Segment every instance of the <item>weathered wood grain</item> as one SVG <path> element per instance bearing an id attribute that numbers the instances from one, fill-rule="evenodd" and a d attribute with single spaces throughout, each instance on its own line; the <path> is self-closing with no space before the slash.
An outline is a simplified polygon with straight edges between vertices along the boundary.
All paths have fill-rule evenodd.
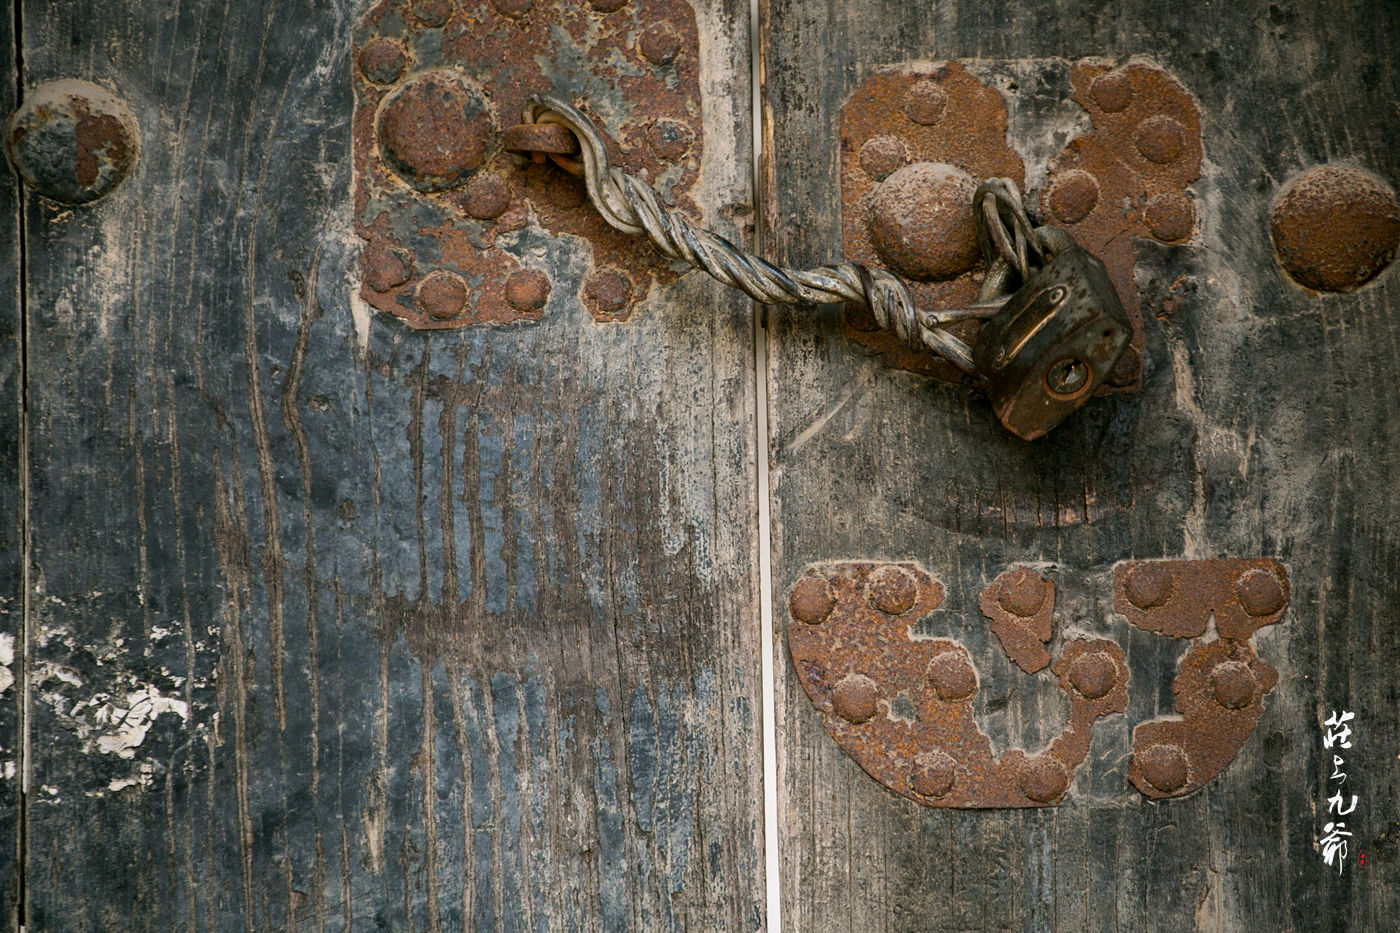
<path id="1" fill-rule="evenodd" d="M 597 325 L 576 300 L 588 245 L 559 239 L 543 259 L 560 272 L 542 323 L 420 334 L 351 306 L 359 258 L 350 218 L 350 28 L 367 3 L 25 2 L 25 81 L 72 75 L 108 84 L 133 106 L 145 149 L 133 176 L 108 199 L 75 211 L 32 200 L 27 217 L 34 596 L 32 801 L 28 821 L 28 922 L 34 930 L 484 930 L 757 929 L 762 885 L 752 341 L 748 302 L 695 275 L 663 288 L 624 326 Z M 700 6 L 707 163 L 699 194 L 710 222 L 740 237 L 749 210 L 747 6 L 724 0 Z"/>
<path id="2" fill-rule="evenodd" d="M 22 470 L 23 343 L 20 280 L 21 273 L 19 183 L 7 159 L 0 169 L 0 682 L 0 930 L 17 929 L 20 889 L 19 868 L 22 751 L 23 649 L 23 550 L 24 532 Z M 13 4 L 0 7 L 0 96 L 6 112 L 17 103 Z"/>
<path id="3" fill-rule="evenodd" d="M 845 339 L 840 312 L 770 312 L 769 377 L 775 528 L 774 585 L 779 637 L 784 922 L 798 930 L 1331 930 L 1387 928 L 1400 905 L 1396 849 L 1397 645 L 1400 412 L 1400 293 L 1394 268 L 1354 295 L 1314 296 L 1288 282 L 1274 261 L 1268 233 L 1269 199 L 1294 172 L 1331 160 L 1355 162 L 1396 184 L 1397 29 L 1393 4 L 1271 3 L 1194 4 L 1053 2 L 809 3 L 767 0 L 762 9 L 766 90 L 765 237 L 785 263 L 821 263 L 840 252 L 838 108 L 872 69 L 907 61 L 1146 56 L 1177 75 L 1202 105 L 1207 172 L 1193 188 L 1202 219 L 1197 245 L 1141 248 L 1137 274 L 1148 316 L 1146 381 L 1140 396 L 1096 401 L 1047 439 L 1024 445 L 999 430 L 986 403 L 970 393 L 887 368 Z M 1042 812 L 930 812 L 883 790 L 831 742 L 788 665 L 781 634 L 787 589 L 809 561 L 861 557 L 920 561 L 949 587 L 949 601 L 923 628 L 965 641 L 984 677 L 978 716 L 998 748 L 1034 742 L 1042 720 L 1055 730 L 1065 714 L 1046 678 L 1024 678 L 989 640 L 975 601 L 982 586 L 1013 561 L 1046 561 L 1061 587 L 1058 623 L 1115 636 L 1128 652 L 1133 686 L 1128 713 L 1102 724 L 1066 802 Z M 1105 589 L 1107 569 L 1120 558 L 1278 555 L 1291 569 L 1292 607 L 1283 626 L 1258 638 L 1261 656 L 1281 672 L 1260 724 L 1228 771 L 1195 796 L 1167 803 L 1149 803 L 1126 782 L 1132 725 L 1172 709 L 1170 682 L 1182 647 L 1112 620 Z M 1354 710 L 1364 729 L 1349 758 L 1359 828 L 1345 874 L 1325 868 L 1314 846 L 1328 797 L 1319 723 L 1333 707 Z M 1035 126 L 1044 98 L 1066 91 L 1020 81 L 1008 139 L 1033 162 L 1064 145 Z M 1178 310 L 1161 315 L 1161 298 L 1174 286 Z"/>

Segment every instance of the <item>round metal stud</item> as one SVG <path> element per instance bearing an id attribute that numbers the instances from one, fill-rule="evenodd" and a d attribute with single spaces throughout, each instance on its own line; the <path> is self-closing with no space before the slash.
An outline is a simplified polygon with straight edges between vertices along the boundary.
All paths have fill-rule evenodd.
<path id="1" fill-rule="evenodd" d="M 1117 683 L 1119 675 L 1118 666 L 1108 654 L 1096 651 L 1083 654 L 1074 661 L 1068 672 L 1069 681 L 1076 691 L 1087 699 L 1096 700 L 1106 696 Z"/>
<path id="2" fill-rule="evenodd" d="M 833 709 L 839 717 L 853 724 L 861 724 L 872 718 L 878 710 L 878 691 L 874 682 L 866 676 L 853 674 L 848 676 L 837 685 L 832 694 Z"/>
<path id="3" fill-rule="evenodd" d="M 1240 604 L 1250 616 L 1261 617 L 1273 614 L 1283 608 L 1286 597 L 1278 577 L 1268 570 L 1256 568 L 1247 571 L 1240 576 L 1236 583 L 1236 588 Z"/>
<path id="4" fill-rule="evenodd" d="M 977 679 L 975 671 L 966 655 L 959 651 L 946 651 L 935 657 L 928 665 L 927 676 L 938 696 L 945 701 L 962 701 L 972 696 L 977 691 Z"/>
<path id="5" fill-rule="evenodd" d="M 971 207 L 976 184 L 971 176 L 956 167 L 939 163 L 919 162 L 899 169 L 888 176 L 877 189 L 871 202 L 868 225 L 872 244 L 883 261 L 893 270 L 915 280 L 947 280 L 958 276 L 974 267 L 980 255 L 976 223 Z"/>
<path id="6" fill-rule="evenodd" d="M 1150 785 L 1165 794 L 1174 793 L 1186 785 L 1189 779 L 1189 763 L 1185 751 L 1177 745 L 1170 744 L 1155 745 L 1135 754 L 1143 778 Z"/>
<path id="7" fill-rule="evenodd" d="M 434 70 L 414 76 L 390 93 L 383 102 L 378 119 L 378 139 L 385 162 L 407 183 L 423 192 L 439 192 L 462 184 L 484 163 L 493 139 L 492 115 L 484 95 L 454 71 Z"/>
<path id="8" fill-rule="evenodd" d="M 1047 581 L 1034 571 L 1023 567 L 1014 569 L 1002 582 L 997 593 L 997 603 L 1006 611 L 1021 618 L 1029 618 L 1035 615 L 1045 603 L 1048 587 Z"/>
<path id="9" fill-rule="evenodd" d="M 1172 593 L 1174 584 L 1171 573 L 1168 568 L 1158 563 L 1141 563 L 1129 570 L 1125 584 L 1126 595 L 1130 603 L 1139 609 L 1146 610 L 1166 603 Z"/>
<path id="10" fill-rule="evenodd" d="M 26 184 L 42 196 L 65 204 L 84 204 L 107 195 L 127 177 L 138 155 L 138 132 L 136 122 L 125 102 L 104 88 L 85 81 L 64 79 L 35 86 L 25 97 L 24 103 L 10 117 L 5 140 L 10 158 Z"/>
<path id="11" fill-rule="evenodd" d="M 1227 709 L 1235 710 L 1247 707 L 1254 699 L 1258 692 L 1258 683 L 1249 664 L 1237 661 L 1223 661 L 1212 670 L 1210 677 L 1213 695 L 1218 704 Z"/>
<path id="12" fill-rule="evenodd" d="M 836 605 L 836 595 L 830 583 L 825 579 L 814 574 L 807 574 L 793 586 L 789 596 L 789 611 L 796 620 L 811 625 L 815 625 L 824 622 Z"/>
<path id="13" fill-rule="evenodd" d="M 1309 170 L 1288 183 L 1275 201 L 1271 221 L 1271 232 L 1278 260 L 1290 277 L 1306 288 L 1330 292 L 1347 292 L 1367 283 L 1393 262 L 1400 242 L 1400 213 L 1393 188 L 1382 180 L 1362 170 L 1344 165 L 1325 165 Z"/>
<path id="14" fill-rule="evenodd" d="M 917 583 L 905 568 L 893 566 L 882 566 L 870 573 L 866 586 L 866 598 L 870 605 L 880 611 L 890 615 L 899 615 L 909 610 L 913 605 L 917 597 Z"/>
<path id="15" fill-rule="evenodd" d="M 936 799 L 946 796 L 954 786 L 956 779 L 956 763 L 943 749 L 934 749 L 918 756 L 915 761 L 915 766 L 910 778 L 910 785 L 913 791 L 922 796 Z"/>
<path id="16" fill-rule="evenodd" d="M 1026 760 L 1021 766 L 1018 778 L 1023 793 L 1032 800 L 1041 803 L 1049 803 L 1058 799 L 1067 791 L 1069 783 L 1069 773 L 1059 761 L 1050 755 L 1040 755 Z"/>

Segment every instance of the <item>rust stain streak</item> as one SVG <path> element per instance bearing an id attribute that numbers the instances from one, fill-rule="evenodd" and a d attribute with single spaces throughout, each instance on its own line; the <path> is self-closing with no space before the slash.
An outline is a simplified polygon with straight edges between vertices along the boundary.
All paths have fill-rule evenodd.
<path id="1" fill-rule="evenodd" d="M 410 416 L 406 431 L 412 468 L 415 516 L 419 566 L 419 583 L 417 599 L 422 600 L 427 598 L 428 580 L 426 534 L 426 521 L 423 503 L 424 454 L 423 449 L 423 420 L 431 352 L 431 344 L 425 341 L 419 363 L 410 373 L 412 398 Z"/>
<path id="2" fill-rule="evenodd" d="M 174 514 L 185 515 L 181 483 L 179 433 L 176 420 L 175 392 L 173 375 L 167 371 L 165 381 L 169 482 L 171 501 Z M 183 687 L 183 698 L 187 709 L 194 713 L 193 683 L 196 666 L 195 641 L 192 612 L 188 587 L 180 587 L 180 610 L 186 667 Z M 184 868 L 190 894 L 187 902 L 189 927 L 194 930 L 197 925 L 197 907 L 200 888 L 194 881 L 194 864 L 193 860 L 194 836 L 192 831 L 184 848 Z M 183 535 L 177 532 L 173 536 L 173 547 L 180 580 L 188 580 L 187 561 Z"/>
<path id="3" fill-rule="evenodd" d="M 298 404 L 311 328 L 321 315 L 317 291 L 325 234 L 329 216 L 321 224 L 323 234 L 313 254 L 305 277 L 296 276 L 294 283 L 302 310 L 296 339 L 284 379 L 280 404 L 283 422 L 292 439 L 302 480 L 304 540 L 303 584 L 306 596 L 306 620 L 308 643 L 309 728 L 311 768 L 310 789 L 312 801 L 317 799 L 321 781 L 319 715 L 320 705 L 318 621 L 318 593 L 312 497 L 312 464 L 305 431 L 301 423 Z M 318 808 L 313 805 L 311 814 L 315 847 L 311 900 L 318 930 L 325 928 L 324 903 L 325 862 Z"/>
<path id="4" fill-rule="evenodd" d="M 254 304 L 257 236 L 255 231 L 249 234 L 246 285 L 244 300 L 245 329 L 244 352 L 249 392 L 248 406 L 255 447 L 263 510 L 265 548 L 261 564 L 267 591 L 269 626 L 269 655 L 275 716 L 280 730 L 285 730 L 286 721 L 283 682 L 283 606 L 284 586 L 282 574 L 283 559 L 280 538 L 280 518 L 277 505 L 275 471 L 262 396 Z"/>
<path id="5" fill-rule="evenodd" d="M 472 817 L 472 801 L 473 769 L 466 735 L 464 705 L 460 681 L 448 669 L 447 679 L 452 710 L 453 731 L 461 774 L 462 797 L 460 809 L 460 820 L 462 839 L 461 915 L 464 926 L 469 918 L 473 918 L 476 867 L 471 840 L 473 832 Z"/>
<path id="6" fill-rule="evenodd" d="M 148 596 L 150 585 L 150 570 L 147 541 L 149 531 L 148 508 L 146 489 L 146 466 L 143 445 L 137 425 L 137 401 L 134 384 L 128 392 L 127 421 L 127 431 L 135 463 L 136 480 L 134 484 L 138 530 L 139 598 L 142 611 L 142 638 L 149 643 L 151 635 L 151 616 Z"/>
<path id="7" fill-rule="evenodd" d="M 223 629 L 225 646 L 221 665 L 224 676 L 220 685 L 221 706 L 232 705 L 235 743 L 235 789 L 244 920 L 247 933 L 253 933 L 252 855 L 253 835 L 249 797 L 248 701 L 242 616 L 250 585 L 250 545 L 246 527 L 238 517 L 245 512 L 239 485 L 226 485 L 219 450 L 212 451 L 215 489 L 214 504 L 214 538 L 219 561 L 227 587 L 228 599 Z M 233 451 L 232 476 L 240 476 L 238 455 Z"/>
<path id="8" fill-rule="evenodd" d="M 457 355 L 457 368 L 454 380 L 436 379 L 437 394 L 441 402 L 438 424 L 440 440 L 441 480 L 439 501 L 442 547 L 442 599 L 444 607 L 454 607 L 459 601 L 455 536 L 455 521 L 452 494 L 454 471 L 456 432 L 456 416 L 465 368 L 465 356 L 460 350 Z"/>
<path id="9" fill-rule="evenodd" d="M 515 419 L 513 411 L 506 411 L 501 420 L 501 454 L 499 468 L 496 476 L 495 503 L 500 513 L 501 543 L 501 559 L 505 569 L 506 606 L 517 605 L 518 583 L 518 547 L 515 523 L 517 517 L 512 496 L 513 480 L 512 456 L 515 452 Z"/>
<path id="10" fill-rule="evenodd" d="M 424 829 L 424 872 L 426 885 L 428 928 L 429 933 L 442 933 L 439 900 L 439 858 L 437 834 L 436 801 L 436 720 L 432 682 L 431 661 L 420 661 L 420 670 L 422 705 L 421 725 L 422 735 L 418 766 L 421 774 Z"/>
<path id="11" fill-rule="evenodd" d="M 480 468 L 478 423 L 474 418 L 462 431 L 463 448 L 461 458 L 462 482 L 462 499 L 468 515 L 470 548 L 469 563 L 471 592 L 469 601 L 472 618 L 482 618 L 486 607 L 485 535 L 480 494 Z M 478 391 L 471 407 L 474 412 L 481 412 L 483 398 L 491 369 L 492 354 L 489 344 L 473 376 Z"/>

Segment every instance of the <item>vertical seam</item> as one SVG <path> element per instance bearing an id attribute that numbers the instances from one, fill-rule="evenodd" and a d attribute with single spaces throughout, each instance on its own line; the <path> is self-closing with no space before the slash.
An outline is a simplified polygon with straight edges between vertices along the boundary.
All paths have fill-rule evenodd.
<path id="1" fill-rule="evenodd" d="M 17 725 L 19 788 L 15 818 L 16 824 L 14 884 L 14 925 L 21 933 L 25 930 L 27 918 L 28 798 L 30 772 L 30 730 L 31 686 L 30 682 L 31 574 L 32 546 L 30 524 L 31 479 L 29 466 L 28 331 L 28 258 L 27 253 L 26 192 L 16 173 L 11 173 L 16 196 L 17 322 L 18 337 L 17 463 L 19 494 L 18 514 L 20 549 L 19 649 L 16 653 L 18 696 Z M 23 14 L 21 0 L 13 0 L 12 34 L 14 54 L 14 107 L 17 112 L 24 99 Z"/>
<path id="2" fill-rule="evenodd" d="M 768 428 L 768 356 L 765 306 L 753 302 L 754 412 L 757 491 L 761 682 L 762 688 L 762 733 L 765 905 L 766 929 L 771 933 L 782 933 L 782 917 L 778 813 L 779 777 L 776 720 L 777 711 L 771 556 L 772 548 Z M 760 256 L 765 252 L 766 240 L 764 222 L 767 190 L 763 182 L 763 51 L 761 0 L 750 0 L 749 13 L 751 167 L 755 250 Z"/>

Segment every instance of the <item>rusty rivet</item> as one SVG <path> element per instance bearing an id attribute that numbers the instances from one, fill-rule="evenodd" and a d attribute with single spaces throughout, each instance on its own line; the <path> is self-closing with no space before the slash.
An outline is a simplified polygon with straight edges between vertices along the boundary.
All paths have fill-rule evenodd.
<path id="1" fill-rule="evenodd" d="M 519 17 L 529 11 L 533 5 L 533 0 L 492 0 L 492 6 L 502 15 L 513 18 Z"/>
<path id="2" fill-rule="evenodd" d="M 1096 78 L 1091 87 L 1091 92 L 1095 102 L 1102 111 L 1109 113 L 1116 113 L 1125 110 L 1131 102 L 1133 94 L 1131 80 L 1127 72 L 1122 70 L 1118 70 L 1105 73 Z"/>
<path id="3" fill-rule="evenodd" d="M 898 169 L 881 183 L 872 200 L 868 224 L 872 244 L 884 262 L 895 271 L 918 280 L 945 280 L 954 278 L 972 268 L 980 255 L 976 223 L 970 206 L 977 183 L 965 172 L 948 164 L 921 162 Z"/>
<path id="4" fill-rule="evenodd" d="M 901 108 L 908 119 L 917 124 L 924 125 L 933 125 L 942 120 L 946 111 L 947 101 L 946 93 L 933 81 L 925 79 L 916 82 L 904 93 L 901 103 Z"/>
<path id="5" fill-rule="evenodd" d="M 1176 120 L 1170 117 L 1158 115 L 1144 120 L 1138 127 L 1134 135 L 1134 142 L 1141 155 L 1149 161 L 1159 164 L 1169 163 L 1180 156 L 1185 145 L 1186 135 L 1185 128 Z"/>
<path id="6" fill-rule="evenodd" d="M 1400 240 L 1400 219 L 1394 190 L 1382 180 L 1354 167 L 1342 165 L 1326 165 L 1308 170 L 1285 185 L 1275 203 L 1271 220 L 1271 232 L 1278 261 L 1294 280 L 1305 287 L 1320 291 L 1341 292 L 1352 290 L 1371 280 L 1394 260 Z"/>
<path id="7" fill-rule="evenodd" d="M 977 676 L 969 660 L 961 651 L 946 651 L 934 658 L 928 665 L 927 676 L 939 697 L 946 701 L 960 701 L 969 698 L 977 691 Z"/>
<path id="8" fill-rule="evenodd" d="M 1077 223 L 1085 218 L 1095 207 L 1099 199 L 1100 191 L 1097 179 L 1091 173 L 1078 169 L 1071 169 L 1055 176 L 1050 185 L 1048 200 L 1050 208 L 1059 219 L 1068 224 Z"/>
<path id="9" fill-rule="evenodd" d="M 878 691 L 874 681 L 864 675 L 852 674 L 843 679 L 834 689 L 832 695 L 833 706 L 837 715 L 851 723 L 858 724 L 866 722 L 874 716 L 877 710 Z"/>
<path id="10" fill-rule="evenodd" d="M 1162 605 L 1170 598 L 1174 586 L 1172 576 L 1168 568 L 1158 563 L 1142 563 L 1132 568 L 1128 573 L 1125 585 L 1126 596 L 1131 603 L 1139 609 L 1146 610 Z"/>
<path id="11" fill-rule="evenodd" d="M 379 84 L 391 84 L 400 77 L 407 65 L 407 56 L 401 44 L 393 39 L 380 37 L 371 40 L 364 45 L 359 54 L 358 60 L 361 72 L 367 80 Z"/>
<path id="12" fill-rule="evenodd" d="M 681 40 L 679 32 L 671 22 L 662 21 L 654 23 L 643 30 L 638 39 L 638 48 L 643 57 L 654 65 L 664 65 L 672 62 L 680 48 Z"/>
<path id="13" fill-rule="evenodd" d="M 1195 211 L 1193 199 L 1184 192 L 1172 191 L 1156 195 L 1149 200 L 1144 210 L 1144 219 L 1149 231 L 1154 238 L 1164 242 L 1173 242 L 1183 240 L 1191 234 L 1195 223 Z"/>
<path id="14" fill-rule="evenodd" d="M 1004 580 L 998 591 L 997 600 L 1001 608 L 1014 615 L 1025 618 L 1034 616 L 1044 604 L 1046 596 L 1046 580 L 1033 571 L 1023 567 L 1014 569 Z"/>
<path id="15" fill-rule="evenodd" d="M 427 192 L 443 191 L 461 183 L 485 161 L 492 133 L 491 114 L 483 95 L 453 71 L 435 70 L 415 76 L 390 93 L 382 106 L 378 127 L 380 147 L 386 161 L 400 177 L 419 190 Z"/>
<path id="16" fill-rule="evenodd" d="M 1210 674 L 1213 696 L 1222 707 L 1229 709 L 1240 709 L 1250 705 L 1258 691 L 1257 681 L 1249 665 L 1238 661 L 1225 661 L 1216 665 Z"/>
<path id="17" fill-rule="evenodd" d="M 1057 759 L 1050 755 L 1040 755 L 1026 760 L 1021 766 L 1018 777 L 1020 787 L 1027 797 L 1040 803 L 1049 803 L 1061 797 L 1068 789 L 1069 775 L 1066 769 Z"/>
<path id="18" fill-rule="evenodd" d="M 956 779 L 956 761 L 941 749 L 934 749 L 918 756 L 915 760 L 915 766 L 910 778 L 910 786 L 915 793 L 925 797 L 938 798 L 945 796 L 951 791 Z"/>
<path id="19" fill-rule="evenodd" d="M 23 105 L 11 115 L 5 137 L 10 158 L 27 185 L 47 199 L 70 204 L 93 202 L 115 188 L 128 174 L 138 155 L 138 130 L 127 104 L 106 89 L 85 81 L 66 79 L 39 84 L 26 95 Z"/>
<path id="20" fill-rule="evenodd" d="M 511 191 L 508 182 L 497 173 L 475 174 L 469 181 L 465 190 L 465 210 L 472 217 L 483 220 L 495 219 L 505 212 L 509 206 L 511 198 Z"/>
<path id="21" fill-rule="evenodd" d="M 589 4 L 595 11 L 603 13 L 609 13 L 617 11 L 626 5 L 627 0 L 589 0 Z"/>
<path id="22" fill-rule="evenodd" d="M 647 128 L 646 137 L 649 146 L 659 158 L 672 161 L 680 159 L 688 152 L 694 141 L 694 134 L 688 127 L 673 120 L 663 119 L 654 122 Z"/>
<path id="23" fill-rule="evenodd" d="M 867 581 L 865 595 L 869 604 L 878 610 L 890 615 L 899 615 L 909 610 L 913 605 L 917 596 L 917 583 L 904 568 L 893 566 L 882 566 L 871 572 Z"/>
<path id="24" fill-rule="evenodd" d="M 1276 575 L 1267 570 L 1255 568 L 1247 571 L 1240 576 L 1236 582 L 1237 594 L 1241 605 L 1249 615 L 1256 617 L 1270 615 L 1282 609 L 1285 601 L 1284 591 Z"/>
<path id="25" fill-rule="evenodd" d="M 829 616 L 836 603 L 835 592 L 827 580 L 814 574 L 808 574 L 796 583 L 789 595 L 789 607 L 791 615 L 797 620 L 810 625 L 820 624 Z"/>
<path id="26" fill-rule="evenodd" d="M 1189 776 L 1189 766 L 1185 751 L 1175 744 L 1158 744 L 1150 747 L 1135 755 L 1143 777 L 1151 786 L 1164 793 L 1170 794 L 1180 789 L 1187 783 Z"/>
<path id="27" fill-rule="evenodd" d="M 1109 655 L 1103 652 L 1088 652 L 1077 658 L 1070 667 L 1068 675 L 1071 684 L 1078 693 L 1090 700 L 1100 699 L 1108 694 L 1116 685 L 1119 674 L 1117 665 Z"/>
<path id="28" fill-rule="evenodd" d="M 449 17 L 452 11 L 452 0 L 412 0 L 412 11 L 415 18 L 425 26 L 436 27 L 443 25 Z"/>
<path id="29" fill-rule="evenodd" d="M 592 309 L 605 314 L 616 314 L 625 308 L 631 296 L 631 284 L 624 274 L 614 269 L 602 269 L 589 276 L 584 285 L 584 296 Z"/>
<path id="30" fill-rule="evenodd" d="M 547 302 L 550 291 L 550 281 L 544 273 L 534 270 L 520 270 L 509 276 L 505 284 L 505 294 L 508 304 L 515 310 L 522 313 L 530 313 L 538 311 L 544 307 Z"/>
<path id="31" fill-rule="evenodd" d="M 861 168 L 868 176 L 878 182 L 908 163 L 910 156 L 907 146 L 903 140 L 894 135 L 878 135 L 866 141 L 859 151 L 858 158 Z"/>
<path id="32" fill-rule="evenodd" d="M 466 305 L 469 292 L 466 282 L 456 273 L 444 270 L 438 270 L 427 275 L 419 284 L 416 291 L 417 304 L 424 312 L 436 318 L 444 320 L 455 317 L 460 314 Z"/>
<path id="33" fill-rule="evenodd" d="M 362 254 L 362 266 L 365 284 L 376 291 L 383 293 L 403 284 L 412 276 L 412 261 L 401 251 L 392 248 L 377 239 L 367 245 Z"/>

